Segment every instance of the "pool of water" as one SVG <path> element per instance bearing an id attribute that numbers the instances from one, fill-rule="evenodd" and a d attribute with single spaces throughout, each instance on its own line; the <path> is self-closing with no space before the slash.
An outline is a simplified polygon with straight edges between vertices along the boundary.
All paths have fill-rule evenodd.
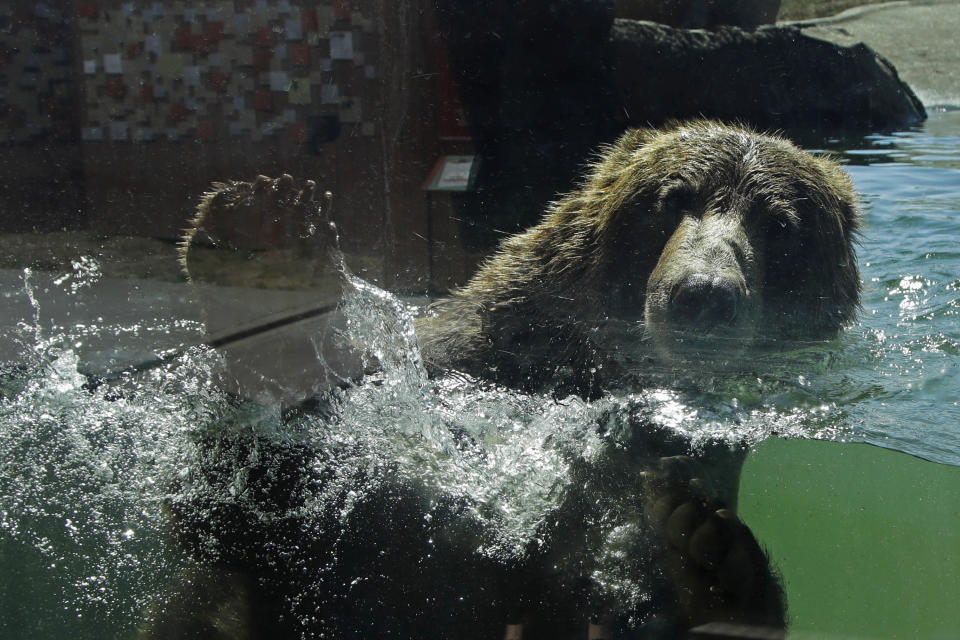
<path id="1" fill-rule="evenodd" d="M 857 188 L 862 195 L 866 220 L 860 258 L 865 283 L 862 320 L 848 335 L 853 341 L 848 353 L 861 360 L 837 374 L 820 379 L 828 384 L 825 390 L 845 409 L 852 438 L 910 453 L 933 461 L 957 465 L 960 461 L 960 331 L 960 111 L 932 113 L 930 120 L 919 130 L 889 135 L 869 136 L 853 148 L 842 149 Z"/>
<path id="2" fill-rule="evenodd" d="M 349 287 L 342 305 L 352 339 L 369 345 L 382 366 L 377 382 L 338 392 L 323 409 L 286 413 L 270 403 L 237 403 L 214 383 L 222 356 L 202 345 L 203 323 L 184 287 L 141 281 L 106 281 L 91 258 L 79 255 L 71 272 L 9 271 L 2 273 L 4 302 L 18 321 L 0 334 L 0 558 L 5 569 L 0 585 L 0 637 L 40 638 L 59 636 L 100 638 L 128 634 L 165 583 L 195 562 L 167 536 L 165 505 L 203 487 L 201 444 L 210 433 L 253 432 L 276 442 L 302 444 L 318 454 L 307 465 L 324 465 L 323 450 L 345 451 L 325 481 L 306 487 L 305 522 L 319 522 L 334 508 L 346 519 L 351 509 L 350 492 L 376 464 L 389 465 L 395 475 L 467 504 L 488 535 L 481 543 L 483 553 L 502 560 L 520 555 L 571 480 L 572 466 L 597 454 L 605 437 L 597 425 L 628 425 L 640 420 L 684 437 L 691 451 L 714 442 L 746 443 L 761 450 L 782 438 L 877 445 L 922 459 L 930 468 L 960 465 L 960 148 L 960 111 L 943 111 L 916 130 L 857 138 L 830 139 L 811 145 L 840 155 L 862 195 L 865 219 L 860 258 L 865 286 L 861 319 L 840 338 L 783 355 L 764 357 L 735 373 L 687 379 L 673 371 L 656 378 L 645 388 L 588 402 L 493 388 L 454 376 L 428 381 L 416 352 L 407 305 L 359 280 Z M 643 600 L 654 586 L 641 583 L 612 588 L 616 597 Z M 222 489 L 224 501 L 244 499 L 245 479 L 239 471 Z M 91 374 L 117 371 L 136 361 L 148 364 L 104 382 Z M 293 616 L 311 617 L 291 604 Z M 790 512 L 779 511 L 778 520 L 789 522 Z"/>

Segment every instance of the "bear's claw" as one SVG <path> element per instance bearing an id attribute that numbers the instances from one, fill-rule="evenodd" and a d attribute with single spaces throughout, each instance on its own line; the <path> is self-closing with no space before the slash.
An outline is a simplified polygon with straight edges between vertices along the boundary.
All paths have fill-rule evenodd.
<path id="1" fill-rule="evenodd" d="M 681 604 L 691 625 L 713 622 L 733 622 L 783 627 L 785 620 L 784 598 L 778 579 L 772 572 L 768 558 L 748 527 L 710 491 L 711 482 L 703 477 L 702 466 L 688 455 L 661 459 L 658 470 L 644 473 L 641 479 L 644 489 L 644 516 L 649 525 L 662 536 L 667 546 L 666 565 Z"/>

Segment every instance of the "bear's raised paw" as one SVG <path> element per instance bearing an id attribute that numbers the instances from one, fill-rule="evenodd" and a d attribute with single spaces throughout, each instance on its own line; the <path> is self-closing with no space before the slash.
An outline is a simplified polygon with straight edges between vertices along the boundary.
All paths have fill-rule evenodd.
<path id="1" fill-rule="evenodd" d="M 315 181 L 307 180 L 299 188 L 290 174 L 284 174 L 274 179 L 261 175 L 251 182 L 233 181 L 212 183 L 210 190 L 202 197 L 184 243 L 204 241 L 218 247 L 238 250 L 247 249 L 254 250 L 277 249 L 291 246 L 301 239 L 313 236 L 321 224 L 329 220 L 329 206 L 332 196 L 329 192 L 324 192 L 319 200 Z"/>

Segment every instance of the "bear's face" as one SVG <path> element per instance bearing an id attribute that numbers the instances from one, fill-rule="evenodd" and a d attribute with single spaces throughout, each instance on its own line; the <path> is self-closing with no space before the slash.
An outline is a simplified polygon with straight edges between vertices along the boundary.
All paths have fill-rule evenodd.
<path id="1" fill-rule="evenodd" d="M 856 199 L 849 178 L 833 162 L 809 155 L 784 140 L 703 121 L 664 133 L 639 131 L 626 134 L 595 167 L 594 180 L 606 175 L 607 185 L 630 189 L 632 197 L 611 212 L 610 227 L 615 237 L 609 273 L 618 299 L 613 307 L 642 314 L 645 337 L 650 340 L 662 360 L 726 360 L 752 347 L 786 348 L 803 341 L 828 339 L 853 318 L 858 304 L 859 276 L 853 247 L 857 223 Z"/>

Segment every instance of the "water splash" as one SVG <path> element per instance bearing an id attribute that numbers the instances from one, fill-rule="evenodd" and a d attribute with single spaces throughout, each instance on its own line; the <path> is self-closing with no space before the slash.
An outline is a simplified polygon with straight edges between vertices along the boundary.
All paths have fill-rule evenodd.
<path id="1" fill-rule="evenodd" d="M 475 552 L 503 563 L 522 557 L 535 542 L 545 519 L 561 505 L 575 466 L 595 460 L 615 437 L 629 438 L 629 431 L 666 429 L 689 441 L 691 452 L 712 442 L 751 443 L 773 435 L 823 435 L 842 421 L 840 401 L 826 404 L 788 367 L 771 379 L 718 378 L 691 390 L 675 379 L 590 402 L 573 397 L 558 400 L 548 393 L 522 393 L 453 373 L 433 379 L 426 375 L 412 324 L 416 309 L 345 271 L 342 310 L 346 318 L 347 340 L 367 356 L 372 373 L 359 384 L 333 391 L 315 407 L 285 417 L 279 406 L 238 402 L 219 391 L 212 382 L 223 362 L 215 351 L 202 347 L 183 348 L 180 356 L 101 386 L 90 386 L 76 341 L 125 332 L 140 339 L 150 334 L 151 322 L 117 327 L 104 322 L 66 328 L 43 323 L 43 298 L 32 272 L 26 271 L 23 286 L 33 315 L 17 329 L 24 351 L 22 361 L 5 370 L 0 403 L 0 524 L 3 534 L 37 552 L 52 567 L 66 607 L 122 629 L 137 621 L 162 585 L 194 561 L 165 537 L 166 505 L 188 505 L 198 496 L 206 496 L 210 505 L 235 505 L 259 523 L 294 521 L 306 537 L 331 536 L 332 562 L 342 559 L 337 527 L 349 527 L 353 511 L 388 486 L 417 486 L 436 499 L 424 518 L 440 517 L 443 505 L 458 504 L 483 533 Z M 282 478 L 287 465 L 302 474 L 299 500 L 279 506 L 257 502 L 256 477 L 264 468 Z M 278 558 L 314 581 L 302 588 L 319 590 L 322 579 L 312 557 L 279 543 Z M 593 580 L 640 603 L 650 593 L 622 582 L 613 559 Z M 53 281 L 70 295 L 88 291 L 97 285 L 75 274 Z M 212 455 L 237 455 L 216 479 L 204 474 Z M 835 366 L 820 353 L 809 356 L 822 370 Z M 630 541 L 637 536 L 632 529 L 610 533 Z M 254 443 L 247 448 L 231 448 L 238 438 Z M 200 520 L 217 514 L 198 507 Z M 305 620 L 315 613 L 296 611 Z"/>
<path id="2" fill-rule="evenodd" d="M 500 557 L 519 556 L 527 548 L 546 516 L 560 505 L 574 463 L 594 460 L 612 436 L 630 440 L 629 430 L 665 431 L 685 438 L 692 453 L 718 441 L 733 446 L 751 446 L 771 436 L 834 438 L 846 430 L 837 402 L 824 402 L 803 374 L 840 366 L 821 348 L 793 355 L 799 363 L 789 367 L 790 358 L 771 356 L 766 378 L 744 378 L 743 371 L 693 380 L 679 372 L 660 372 L 660 377 L 648 378 L 650 387 L 606 396 L 591 403 L 572 396 L 559 401 L 549 393 L 525 393 L 483 382 L 455 372 L 428 380 L 419 352 L 413 325 L 414 310 L 386 292 L 347 273 L 343 305 L 351 341 L 364 347 L 379 370 L 363 384 L 338 392 L 333 421 L 314 425 L 323 449 L 332 442 L 362 444 L 361 460 L 377 459 L 395 468 L 401 477 L 428 484 L 440 493 L 469 503 L 486 530 L 497 532 L 484 551 Z M 612 415 L 616 428 L 608 428 Z"/>
<path id="3" fill-rule="evenodd" d="M 95 259 L 88 256 L 83 256 L 71 261 L 72 272 L 64 274 L 53 280 L 54 284 L 61 287 L 66 283 L 69 294 L 76 294 L 83 289 L 90 287 L 99 282 L 102 276 L 102 271 L 100 265 Z"/>
<path id="4" fill-rule="evenodd" d="M 69 625 L 75 638 L 118 634 L 142 613 L 153 594 L 182 562 L 180 552 L 165 545 L 163 504 L 167 498 L 167 480 L 183 462 L 191 427 L 222 415 L 228 402 L 209 383 L 217 358 L 209 349 L 191 348 L 162 367 L 118 379 L 114 385 L 91 385 L 79 346 L 89 339 L 115 343 L 131 330 L 102 322 L 59 327 L 44 316 L 45 296 L 63 295 L 79 309 L 86 303 L 79 294 L 100 282 L 99 269 L 94 261 L 81 258 L 71 273 L 53 279 L 25 268 L 22 293 L 29 305 L 29 317 L 0 332 L 3 342 L 17 345 L 17 358 L 0 367 L 0 545 L 11 585 L 21 576 L 39 575 L 54 593 L 33 593 L 39 602 L 11 602 L 11 607 L 55 605 L 42 597 L 60 601 L 48 619 L 37 619 L 18 632 L 24 635 L 61 634 L 56 625 Z"/>
<path id="5" fill-rule="evenodd" d="M 32 325 L 20 325 L 23 327 L 30 327 L 33 331 L 33 344 L 42 346 L 43 340 L 42 328 L 40 320 L 40 308 L 31 278 L 34 272 L 29 268 L 23 269 L 23 287 L 33 313 L 33 321 Z"/>
<path id="6" fill-rule="evenodd" d="M 380 370 L 380 380 L 391 386 L 400 385 L 399 393 L 407 392 L 415 394 L 427 385 L 427 373 L 420 354 L 418 342 L 413 323 L 414 310 L 389 293 L 347 272 L 343 272 L 344 284 L 341 308 L 346 318 L 348 333 L 352 341 L 360 346 L 368 370 Z"/>

